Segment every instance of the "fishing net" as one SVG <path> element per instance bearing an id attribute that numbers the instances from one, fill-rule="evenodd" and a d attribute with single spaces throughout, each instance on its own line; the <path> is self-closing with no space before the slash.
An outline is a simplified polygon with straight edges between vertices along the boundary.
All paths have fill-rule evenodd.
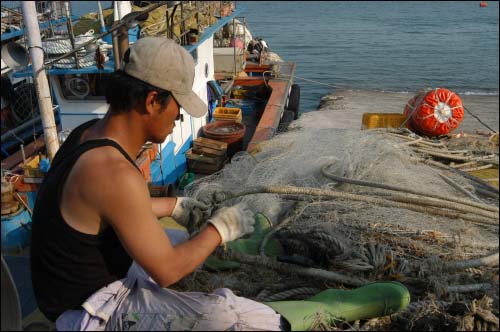
<path id="1" fill-rule="evenodd" d="M 237 154 L 225 168 L 213 175 L 199 180 L 187 189 L 188 195 L 200 198 L 208 195 L 206 191 L 220 190 L 232 192 L 237 192 L 242 188 L 266 185 L 285 185 L 331 189 L 348 192 L 374 194 L 381 189 L 345 184 L 338 184 L 322 175 L 321 169 L 324 165 L 331 164 L 330 172 L 347 178 L 370 181 L 419 190 L 425 192 L 447 196 L 456 196 L 461 194 L 443 180 L 434 169 L 426 165 L 417 163 L 415 155 L 409 147 L 401 144 L 398 140 L 375 132 L 351 130 L 302 128 L 282 134 L 260 146 L 262 151 L 254 155 L 244 152 Z M 447 222 L 437 222 L 436 218 L 426 216 L 403 209 L 396 209 L 373 206 L 359 202 L 339 201 L 329 205 L 361 206 L 365 207 L 346 214 L 354 222 L 359 220 L 398 225 L 417 230 L 432 229 L 448 233 L 460 233 L 465 224 L 459 221 Z M 289 201 L 278 195 L 266 194 L 247 195 L 240 200 L 247 202 L 256 211 L 261 212 L 277 224 L 281 211 L 289 206 Z M 493 239 L 487 232 L 475 240 L 479 242 Z M 294 124 L 295 129 L 300 127 L 300 120 Z M 318 209 L 325 211 L 329 207 L 323 206 Z M 234 205 L 234 200 L 225 203 Z M 322 199 L 316 198 L 318 202 Z"/>
<path id="2" fill-rule="evenodd" d="M 476 271 L 452 268 L 454 261 L 464 261 L 498 252 L 498 199 L 494 193 L 485 196 L 477 195 L 475 200 L 466 194 L 467 189 L 473 191 L 477 183 L 459 174 L 434 167 L 424 163 L 427 155 L 416 148 L 423 140 L 416 136 L 405 137 L 402 132 L 382 130 L 365 131 L 330 128 L 321 111 L 305 114 L 290 126 L 289 130 L 262 144 L 251 153 L 239 151 L 221 171 L 194 182 L 185 189 L 186 195 L 202 200 L 217 197 L 212 203 L 229 206 L 241 201 L 247 202 L 252 209 L 267 216 L 275 229 L 270 237 L 279 242 L 289 263 L 341 273 L 354 280 L 360 278 L 365 281 L 388 280 L 399 280 L 409 287 L 415 300 L 430 292 L 436 295 L 438 299 L 450 301 L 465 296 L 477 296 L 486 292 L 498 307 L 498 292 L 495 285 L 498 281 L 498 264 L 485 264 L 473 265 Z M 244 269 L 222 276 L 205 275 L 205 287 L 216 279 L 218 286 L 230 287 L 241 295 L 262 300 L 264 291 L 275 293 L 295 287 L 329 287 L 340 286 L 330 283 L 318 284 L 318 278 L 302 278 L 294 274 L 288 275 L 264 269 Z M 482 149 L 481 153 L 486 154 L 498 163 L 498 144 Z M 456 291 L 453 285 L 474 285 L 476 291 Z M 397 187 L 411 192 L 388 190 L 365 183 Z M 364 185 L 334 180 L 324 174 L 350 180 L 361 181 Z M 439 141 L 427 141 L 427 153 L 441 145 Z M 444 147 L 440 152 L 455 156 L 463 156 Z M 317 116 L 321 116 L 321 130 L 314 125 Z M 270 187 L 279 189 L 279 193 L 266 193 Z M 335 127 L 333 114 L 330 127 Z M 441 201 L 437 207 L 433 199 Z M 253 193 L 239 196 L 244 191 Z"/>

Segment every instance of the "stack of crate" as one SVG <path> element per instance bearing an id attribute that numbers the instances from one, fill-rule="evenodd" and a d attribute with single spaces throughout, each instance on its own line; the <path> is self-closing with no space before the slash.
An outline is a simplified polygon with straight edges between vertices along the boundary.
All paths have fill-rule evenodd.
<path id="1" fill-rule="evenodd" d="M 198 137 L 193 143 L 193 148 L 187 151 L 186 156 L 188 163 L 188 168 L 190 172 L 205 174 L 211 174 L 221 169 L 227 160 L 227 143 L 202 137 Z"/>

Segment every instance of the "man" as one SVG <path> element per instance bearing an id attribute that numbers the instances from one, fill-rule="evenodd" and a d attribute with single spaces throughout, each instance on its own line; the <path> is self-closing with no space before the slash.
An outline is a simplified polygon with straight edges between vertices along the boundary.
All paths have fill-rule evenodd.
<path id="1" fill-rule="evenodd" d="M 211 294 L 199 293 L 179 293 L 166 288 L 192 272 L 221 244 L 238 238 L 253 231 L 254 215 L 242 204 L 220 209 L 213 214 L 195 237 L 183 243 L 175 243 L 166 235 L 157 218 L 171 215 L 184 225 L 203 222 L 208 206 L 189 198 L 150 198 L 147 186 L 133 160 L 145 142 L 161 143 L 173 130 L 181 106 L 193 116 L 200 117 L 206 113 L 207 107 L 192 91 L 194 76 L 194 62 L 190 54 L 172 40 L 156 37 L 147 37 L 137 41 L 125 54 L 122 68 L 110 83 L 106 95 L 110 107 L 104 119 L 90 121 L 73 130 L 56 155 L 39 191 L 33 215 L 31 257 L 32 279 L 35 294 L 40 310 L 56 324 L 58 330 L 128 330 L 211 330 L 242 329 L 277 330 L 283 327 L 280 316 L 269 306 L 236 296 L 229 289 L 220 289 Z"/>
<path id="2" fill-rule="evenodd" d="M 104 119 L 90 121 L 75 129 L 59 150 L 39 192 L 34 211 L 31 256 L 33 286 L 40 310 L 50 319 L 54 321 L 67 310 L 80 309 L 85 300 L 100 289 L 126 276 L 134 260 L 161 287 L 167 287 L 190 273 L 198 266 L 222 243 L 233 240 L 253 231 L 253 213 L 242 204 L 218 210 L 208 221 L 205 228 L 191 240 L 174 247 L 158 222 L 159 217 L 172 216 L 178 221 L 185 224 L 193 218 L 198 222 L 207 206 L 190 198 L 150 198 L 147 186 L 133 161 L 145 142 L 162 143 L 173 130 L 181 106 L 193 116 L 200 117 L 206 113 L 207 106 L 192 91 L 194 76 L 194 62 L 190 54 L 170 39 L 152 37 L 141 39 L 125 54 L 123 71 L 117 73 L 111 82 L 106 95 L 110 107 Z"/>

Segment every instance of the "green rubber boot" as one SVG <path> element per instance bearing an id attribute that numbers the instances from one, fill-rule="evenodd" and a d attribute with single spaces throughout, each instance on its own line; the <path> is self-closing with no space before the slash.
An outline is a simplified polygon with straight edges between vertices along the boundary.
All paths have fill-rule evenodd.
<path id="1" fill-rule="evenodd" d="M 252 255 L 259 255 L 259 247 L 265 235 L 271 231 L 271 224 L 267 217 L 260 213 L 256 213 L 255 218 L 254 231 L 249 238 L 238 239 L 234 241 L 227 242 L 227 248 L 236 252 Z M 222 260 L 214 256 L 209 256 L 203 264 L 210 269 L 221 271 L 231 269 L 235 269 L 240 267 L 240 263 L 235 261 L 228 261 Z M 266 255 L 272 257 L 278 256 L 281 250 L 279 242 L 271 238 L 267 243 L 264 250 Z"/>
<path id="2" fill-rule="evenodd" d="M 396 282 L 377 282 L 352 290 L 346 290 L 328 289 L 304 301 L 282 301 L 270 302 L 264 303 L 279 313 L 290 323 L 292 331 L 296 331 L 313 330 L 319 321 L 323 322 L 332 326 L 337 323 L 344 321 L 352 321 L 364 319 L 369 319 L 388 315 L 405 309 L 410 302 L 410 295 L 408 289 L 400 283 Z"/>

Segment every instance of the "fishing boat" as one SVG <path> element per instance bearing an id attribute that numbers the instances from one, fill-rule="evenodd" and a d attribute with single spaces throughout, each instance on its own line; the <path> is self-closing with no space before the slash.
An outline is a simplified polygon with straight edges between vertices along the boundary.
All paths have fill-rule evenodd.
<path id="1" fill-rule="evenodd" d="M 20 7 L 14 8 L 9 8 L 2 6 L 2 32 L 1 36 L 2 50 L 2 124 L 1 132 L 2 136 L 2 144 L 1 155 L 2 161 L 16 152 L 23 148 L 29 149 L 29 144 L 43 133 L 33 81 L 30 77 L 14 77 L 14 73 L 23 67 L 28 58 L 26 53 L 27 43 L 22 15 Z M 37 8 L 39 28 L 41 32 L 41 37 L 45 40 L 59 38 L 55 35 L 62 32 L 61 27 L 67 25 L 68 21 L 77 20 L 76 16 L 63 14 L 64 9 L 60 2 L 41 1 L 36 3 Z M 59 119 L 56 115 L 57 124 Z"/>
<path id="2" fill-rule="evenodd" d="M 149 4 L 145 7 L 131 7 L 128 2 L 115 2 L 115 6 L 125 3 L 124 8 L 115 7 L 113 12 L 120 12 L 116 22 L 127 22 L 121 29 L 126 32 L 107 40 L 114 43 L 114 48 L 97 36 L 111 30 L 113 26 L 101 26 L 100 34 L 93 31 L 72 38 L 84 38 L 80 44 L 95 41 L 90 52 L 73 52 L 72 56 L 62 57 L 80 45 L 57 37 L 57 45 L 49 39 L 43 42 L 48 58 L 46 71 L 50 83 L 60 141 L 62 142 L 71 130 L 82 123 L 92 119 L 104 117 L 108 107 L 104 97 L 106 78 L 119 67 L 120 56 L 139 36 L 156 35 L 175 39 L 191 53 L 196 63 L 193 90 L 207 103 L 207 116 L 197 119 L 193 118 L 183 109 L 172 134 L 161 144 L 146 144 L 137 157 L 136 162 L 149 186 L 152 195 L 170 195 L 187 173 L 191 174 L 197 170 L 203 173 L 207 172 L 200 163 L 189 164 L 188 156 L 194 141 L 202 136 L 203 128 L 216 122 L 217 116 L 216 111 L 223 109 L 238 109 L 242 115 L 242 122 L 246 128 L 237 150 L 252 150 L 260 143 L 274 136 L 278 131 L 280 124 L 289 123 L 298 113 L 300 93 L 299 86 L 292 83 L 296 64 L 289 62 L 274 62 L 268 60 L 274 55 L 265 47 L 255 48 L 250 55 L 246 50 L 249 44 L 262 44 L 261 40 L 253 40 L 241 17 L 244 7 L 236 7 L 233 1 L 215 2 L 196 2 L 179 1 L 166 4 Z M 36 307 L 30 286 L 28 268 L 29 258 L 26 253 L 29 246 L 31 214 L 36 198 L 36 194 L 48 165 L 42 136 L 30 134 L 36 139 L 18 151 L 9 150 L 2 160 L 2 263 L 10 267 L 22 305 L 20 317 L 25 318 L 35 311 Z M 29 66 L 11 73 L 12 80 L 30 80 L 34 72 Z M 164 28 L 157 20 L 143 23 L 130 18 L 137 13 L 149 13 L 149 18 L 160 15 Z M 97 47 L 103 56 L 100 64 L 94 55 Z M 101 24 L 106 17 L 102 12 L 109 13 L 105 10 L 100 12 Z M 24 124 L 29 131 L 34 123 Z M 72 28 L 77 28 L 78 19 L 73 19 L 75 23 Z M 230 159 L 224 158 L 221 168 Z M 62 43 L 62 51 L 56 48 Z"/>

